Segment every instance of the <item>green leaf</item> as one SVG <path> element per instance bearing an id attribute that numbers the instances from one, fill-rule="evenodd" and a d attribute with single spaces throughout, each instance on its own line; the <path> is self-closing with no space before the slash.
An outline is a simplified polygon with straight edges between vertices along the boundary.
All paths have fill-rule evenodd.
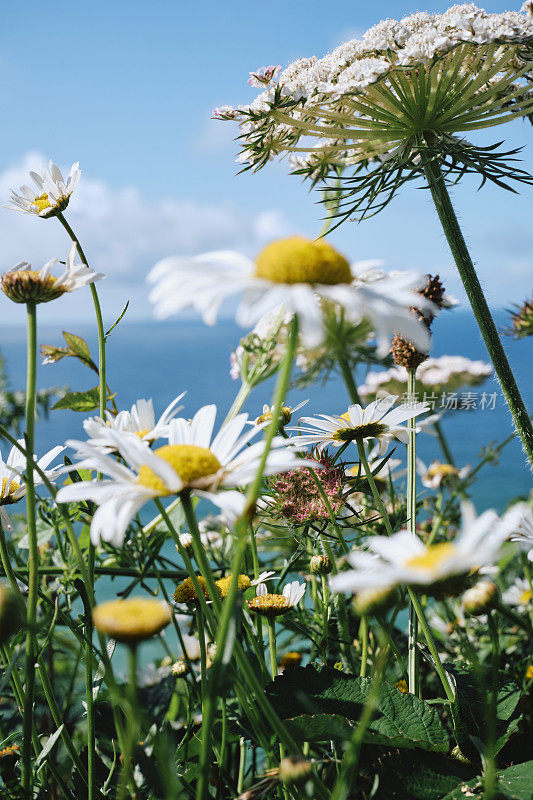
<path id="1" fill-rule="evenodd" d="M 63 332 L 63 336 L 71 352 L 78 358 L 87 363 L 93 363 L 89 347 L 84 339 L 77 335 L 64 331 Z"/>
<path id="2" fill-rule="evenodd" d="M 378 786 L 377 792 L 372 796 L 376 800 L 434 800 L 440 800 L 447 793 L 455 789 L 459 783 L 472 778 L 472 769 L 440 754 L 424 752 L 410 753 L 390 752 L 380 753 L 378 757 L 374 757 L 374 763 L 365 763 L 362 769 L 361 784 L 366 779 L 369 783 L 369 789 L 375 781 Z"/>
<path id="3" fill-rule="evenodd" d="M 317 670 L 309 664 L 304 668 L 294 668 L 277 677 L 265 690 L 277 713 L 284 719 L 291 733 L 299 738 L 318 741 L 348 738 L 359 719 L 363 706 L 368 698 L 372 682 L 371 678 L 361 678 L 327 667 Z M 436 710 L 411 694 L 403 694 L 393 686 L 385 683 L 381 686 L 378 706 L 367 732 L 366 741 L 394 746 L 447 752 L 449 748 L 449 738 Z"/>
<path id="4" fill-rule="evenodd" d="M 91 411 L 99 407 L 99 387 L 97 386 L 88 390 L 68 393 L 52 406 L 52 410 L 59 410 L 66 409 L 83 412 Z"/>
<path id="5" fill-rule="evenodd" d="M 129 306 L 129 299 L 125 305 L 122 311 L 116 320 L 113 324 L 108 330 L 105 334 L 105 341 L 107 342 L 108 337 L 120 322 L 126 313 Z"/>
<path id="6" fill-rule="evenodd" d="M 44 766 L 48 755 L 52 750 L 63 731 L 64 725 L 62 724 L 47 740 L 44 746 L 38 756 L 35 763 L 35 767 L 37 772 Z"/>
<path id="7" fill-rule="evenodd" d="M 36 524 L 37 532 L 37 542 L 38 546 L 44 545 L 54 537 L 56 533 L 55 529 L 51 526 L 45 524 L 42 520 L 38 519 Z M 29 534 L 25 534 L 17 543 L 21 549 L 29 549 Z"/>
<path id="8" fill-rule="evenodd" d="M 504 797 L 510 800 L 533 800 L 533 761 L 529 761 L 512 766 L 498 773 L 498 781 L 499 797 Z M 481 779 L 476 778 L 466 783 L 462 783 L 442 798 L 442 800 L 464 800 L 468 798 L 475 800 L 482 798 L 483 792 Z"/>

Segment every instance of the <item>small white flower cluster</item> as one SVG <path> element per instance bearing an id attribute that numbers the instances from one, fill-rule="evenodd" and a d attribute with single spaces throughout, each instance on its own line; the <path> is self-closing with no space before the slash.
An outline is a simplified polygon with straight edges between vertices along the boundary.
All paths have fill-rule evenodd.
<path id="1" fill-rule="evenodd" d="M 433 393 L 440 394 L 445 391 L 450 392 L 467 385 L 479 385 L 492 375 L 492 367 L 484 361 L 474 361 L 461 356 L 442 356 L 437 358 L 429 358 L 418 367 L 416 376 L 419 387 Z M 359 387 L 360 395 L 366 399 L 373 398 L 394 393 L 402 394 L 406 389 L 408 375 L 405 367 L 396 366 L 388 370 L 380 372 L 369 372 L 363 385 Z"/>
<path id="2" fill-rule="evenodd" d="M 398 21 L 387 19 L 370 28 L 362 37 L 344 43 L 321 58 L 301 58 L 292 63 L 276 77 L 254 81 L 263 91 L 247 106 L 217 108 L 215 117 L 242 121 L 240 131 L 244 147 L 238 161 L 261 166 L 276 154 L 289 151 L 293 169 L 307 172 L 310 177 L 318 177 L 325 166 L 352 165 L 364 158 L 387 157 L 408 145 L 402 134 L 402 126 L 409 128 L 410 114 L 398 109 L 402 102 L 401 75 L 420 67 L 428 71 L 441 61 L 425 84 L 429 99 L 444 79 L 451 82 L 449 91 L 442 94 L 456 98 L 446 106 L 432 101 L 432 114 L 447 134 L 475 127 L 477 117 L 466 118 L 473 109 L 486 120 L 486 113 L 505 121 L 511 109 L 503 104 L 504 95 L 516 108 L 516 113 L 526 113 L 523 106 L 528 99 L 528 84 L 521 79 L 532 71 L 533 18 L 529 12 L 488 13 L 471 3 L 453 6 L 442 14 L 418 12 Z M 464 105 L 455 93 L 461 82 L 464 90 L 470 92 Z M 390 82 L 387 96 L 373 88 L 379 81 L 383 86 Z M 444 63 L 460 47 L 457 63 Z M 494 109 L 488 110 L 491 90 L 496 98 Z M 380 136 L 368 136 L 374 125 Z M 455 127 L 450 123 L 455 114 L 459 124 Z M 465 88 L 469 73 L 473 86 Z M 429 124 L 427 129 L 438 130 L 438 125 Z"/>

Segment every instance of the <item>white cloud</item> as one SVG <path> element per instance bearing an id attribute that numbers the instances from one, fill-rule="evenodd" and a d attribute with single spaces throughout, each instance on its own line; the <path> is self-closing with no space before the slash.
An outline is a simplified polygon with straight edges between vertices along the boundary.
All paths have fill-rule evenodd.
<path id="1" fill-rule="evenodd" d="M 230 202 L 210 205 L 180 198 L 146 198 L 136 186 L 113 188 L 103 181 L 83 177 L 71 200 L 66 215 L 80 239 L 92 268 L 105 273 L 108 277 L 100 292 L 117 313 L 126 298 L 133 299 L 129 316 L 146 317 L 151 314 L 146 299 L 145 275 L 159 258 L 173 254 L 191 254 L 213 249 L 235 249 L 251 255 L 271 239 L 294 232 L 280 211 L 275 209 L 253 214 Z M 64 257 L 69 242 L 56 219 L 42 220 L 16 212 L 0 209 L 0 272 L 25 259 L 38 268 L 51 257 Z M 40 317 L 53 322 L 58 312 L 71 319 L 90 318 L 90 309 L 86 292 L 79 292 L 41 308 Z M 28 169 L 34 169 L 45 160 L 41 154 L 29 151 L 20 161 L 0 174 L 0 198 L 8 198 L 10 190 L 28 182 Z M 1 321 L 10 322 L 24 318 L 19 309 L 1 296 Z"/>

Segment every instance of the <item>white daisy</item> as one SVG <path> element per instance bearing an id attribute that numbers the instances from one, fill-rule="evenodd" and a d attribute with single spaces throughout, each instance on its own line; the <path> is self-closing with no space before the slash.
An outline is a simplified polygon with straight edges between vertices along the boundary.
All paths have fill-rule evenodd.
<path id="1" fill-rule="evenodd" d="M 68 177 L 65 182 L 61 171 L 51 160 L 47 169 L 45 165 L 41 165 L 39 173 L 30 170 L 29 174 L 37 187 L 37 191 L 26 185 L 20 186 L 20 195 L 11 190 L 11 204 L 6 206 L 9 209 L 46 218 L 57 215 L 67 207 L 71 195 L 79 182 L 81 175 L 79 168 L 79 162 L 73 163 Z"/>
<path id="2" fill-rule="evenodd" d="M 451 464 L 442 463 L 437 460 L 433 461 L 428 468 L 421 459 L 417 459 L 417 471 L 421 478 L 422 484 L 426 487 L 432 489 L 438 489 L 443 483 L 453 485 L 467 476 L 470 470 L 470 464 L 460 469 Z"/>
<path id="3" fill-rule="evenodd" d="M 367 542 L 370 552 L 351 552 L 347 559 L 354 569 L 334 576 L 330 581 L 333 590 L 339 592 L 349 591 L 357 593 L 367 589 L 385 589 L 400 585 L 407 585 L 431 587 L 455 576 L 460 576 L 495 562 L 502 544 L 516 527 L 521 511 L 515 508 L 508 512 L 500 519 L 494 510 L 487 511 L 477 518 L 466 504 L 463 508 L 463 527 L 453 541 L 445 542 L 427 546 L 416 536 L 405 530 L 390 536 L 371 536 Z"/>
<path id="4" fill-rule="evenodd" d="M 516 528 L 511 537 L 511 541 L 517 542 L 522 550 L 528 554 L 528 559 L 533 561 L 533 509 L 524 503 L 516 505 L 522 509 L 522 515 Z"/>
<path id="5" fill-rule="evenodd" d="M 10 532 L 13 528 L 5 506 L 16 503 L 26 495 L 26 486 L 22 477 L 26 470 L 26 456 L 14 445 L 4 463 L 0 453 L 0 519 L 4 528 Z M 36 461 L 38 466 L 50 480 L 54 480 L 61 468 L 57 467 L 47 470 L 48 465 L 66 448 L 59 446 L 54 448 Z M 33 478 L 34 486 L 40 486 L 43 482 L 41 476 L 34 470 Z M 18 443 L 24 447 L 25 443 L 23 439 L 19 439 Z"/>
<path id="6" fill-rule="evenodd" d="M 296 606 L 304 596 L 306 589 L 305 583 L 301 584 L 296 579 L 283 587 L 282 594 L 269 594 L 266 584 L 261 583 L 257 586 L 256 593 L 256 597 L 248 602 L 248 606 L 251 611 L 267 617 L 273 617 L 285 614 Z"/>
<path id="7" fill-rule="evenodd" d="M 183 392 L 169 404 L 156 423 L 154 408 L 152 399 L 140 399 L 132 406 L 130 411 L 122 410 L 115 417 L 108 411 L 105 420 L 100 417 L 93 417 L 84 421 L 83 426 L 91 444 L 101 448 L 105 451 L 112 450 L 115 442 L 113 436 L 108 434 L 112 431 L 116 431 L 134 436 L 144 442 L 149 443 L 168 435 L 168 424 L 183 407 L 177 405 L 185 393 Z"/>
<path id="8" fill-rule="evenodd" d="M 351 405 L 346 413 L 340 416 L 320 415 L 316 417 L 302 417 L 300 421 L 304 424 L 298 428 L 290 429 L 299 432 L 290 441 L 301 448 L 310 445 L 321 450 L 330 444 L 337 447 L 345 443 L 359 439 L 375 439 L 381 442 L 396 438 L 405 443 L 408 441 L 408 429 L 400 424 L 425 412 L 430 406 L 426 403 L 403 403 L 390 410 L 398 398 L 392 395 L 380 400 L 376 400 L 364 409 L 358 404 Z"/>
<path id="9" fill-rule="evenodd" d="M 58 494 L 58 502 L 93 500 L 99 507 L 91 523 L 92 542 L 108 541 L 117 547 L 122 545 L 127 526 L 138 511 L 149 500 L 178 494 L 187 489 L 219 506 L 226 520 L 234 522 L 245 506 L 245 495 L 235 489 L 245 487 L 255 476 L 264 448 L 264 441 L 247 446 L 260 429 L 252 427 L 243 434 L 248 418 L 248 414 L 240 414 L 221 428 L 217 435 L 212 439 L 216 410 L 215 404 L 202 407 L 190 422 L 183 419 L 172 419 L 168 426 L 168 444 L 153 451 L 138 438 L 118 431 L 110 431 L 109 435 L 114 441 L 114 449 L 126 463 L 119 463 L 111 456 L 86 442 L 71 441 L 67 443 L 76 450 L 80 461 L 75 467 L 89 468 L 110 476 L 107 480 L 84 481 L 63 487 Z M 286 447 L 286 439 L 275 437 L 265 465 L 264 475 L 282 472 L 305 463 Z"/>
<path id="10" fill-rule="evenodd" d="M 349 263 L 323 239 L 312 241 L 297 236 L 270 243 L 253 261 L 234 251 L 209 252 L 195 257 L 170 257 L 158 262 L 147 277 L 155 285 L 150 295 L 157 317 L 164 318 L 191 307 L 201 313 L 206 324 L 214 324 L 222 302 L 233 294 L 243 294 L 236 316 L 237 323 L 245 327 L 251 327 L 270 311 L 282 305 L 287 315 L 297 315 L 304 347 L 315 347 L 323 340 L 324 330 L 321 300 L 330 300 L 342 307 L 348 320 L 358 323 L 364 318 L 369 320 L 375 331 L 379 353 L 383 356 L 389 351 L 392 334 L 399 333 L 425 352 L 428 348 L 429 336 L 427 329 L 409 310 L 410 306 L 435 311 L 434 305 L 414 292 L 424 280 L 419 274 L 405 272 L 370 283 L 355 280 Z"/>
<path id="11" fill-rule="evenodd" d="M 53 259 L 49 261 L 39 270 L 34 270 L 29 262 L 20 262 L 2 275 L 1 282 L 1 288 L 8 297 L 15 302 L 24 303 L 31 301 L 38 303 L 48 302 L 57 298 L 65 293 L 74 291 L 105 277 L 105 275 L 94 271 L 84 264 L 76 264 L 76 246 L 74 242 L 69 250 L 66 259 L 64 272 L 58 277 L 51 274 L 51 268 L 59 259 Z"/>
<path id="12" fill-rule="evenodd" d="M 306 400 L 293 407 L 291 406 L 282 405 L 281 410 L 281 425 L 284 426 L 288 425 L 291 420 L 293 415 L 299 410 L 306 405 L 310 401 Z M 274 407 L 264 404 L 261 415 L 255 419 L 254 424 L 264 427 L 272 418 L 272 414 Z"/>
<path id="13" fill-rule="evenodd" d="M 524 612 L 530 609 L 533 598 L 533 596 L 529 582 L 522 578 L 518 578 L 513 585 L 508 588 L 502 595 L 502 600 L 507 604 L 515 606 L 520 612 Z"/>

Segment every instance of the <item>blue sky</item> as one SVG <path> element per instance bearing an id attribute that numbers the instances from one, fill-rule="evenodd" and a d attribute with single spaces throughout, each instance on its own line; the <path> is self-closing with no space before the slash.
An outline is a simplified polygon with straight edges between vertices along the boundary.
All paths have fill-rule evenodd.
<path id="1" fill-rule="evenodd" d="M 270 63 L 285 65 L 296 57 L 324 53 L 386 16 L 399 17 L 416 9 L 404 2 L 383 2 L 378 5 L 343 1 L 241 2 L 97 2 L 88 3 L 10 4 L 4 8 L 0 34 L 1 102 L 5 122 L 0 129 L 0 194 L 5 197 L 10 186 L 18 187 L 28 166 L 51 157 L 64 168 L 79 159 L 83 183 L 68 212 L 93 265 L 110 275 L 102 289 L 107 316 L 118 314 L 123 299 L 132 299 L 131 318 L 150 317 L 143 277 L 157 259 L 165 255 L 233 247 L 252 254 L 271 237 L 296 232 L 315 236 L 319 229 L 317 199 L 296 177 L 288 176 L 286 165 L 273 165 L 256 175 L 236 176 L 234 126 L 209 119 L 215 105 L 245 103 L 254 96 L 247 82 L 248 72 Z M 529 293 L 533 256 L 529 188 L 519 197 L 492 187 L 477 193 L 475 180 L 465 180 L 454 196 L 482 281 L 493 304 L 506 307 Z M 426 192 L 408 187 L 383 214 L 360 225 L 346 224 L 332 240 L 353 260 L 381 257 L 391 269 L 408 267 L 445 275 L 449 291 L 462 298 L 460 286 Z M 65 253 L 66 241 L 56 221 L 30 220 L 0 208 L 0 269 L 26 258 L 37 264 Z M 481 143 L 505 140 L 511 147 L 525 145 L 524 164 L 533 170 L 533 132 L 529 123 L 517 122 L 475 137 Z M 53 321 L 57 314 L 76 319 L 91 316 L 86 296 L 64 298 L 43 311 L 43 318 Z M 19 310 L 0 298 L 0 319 L 11 324 L 21 319 Z M 487 11 L 506 10 L 502 3 L 486 3 Z M 425 3 L 426 10 L 444 10 L 445 4 Z"/>

